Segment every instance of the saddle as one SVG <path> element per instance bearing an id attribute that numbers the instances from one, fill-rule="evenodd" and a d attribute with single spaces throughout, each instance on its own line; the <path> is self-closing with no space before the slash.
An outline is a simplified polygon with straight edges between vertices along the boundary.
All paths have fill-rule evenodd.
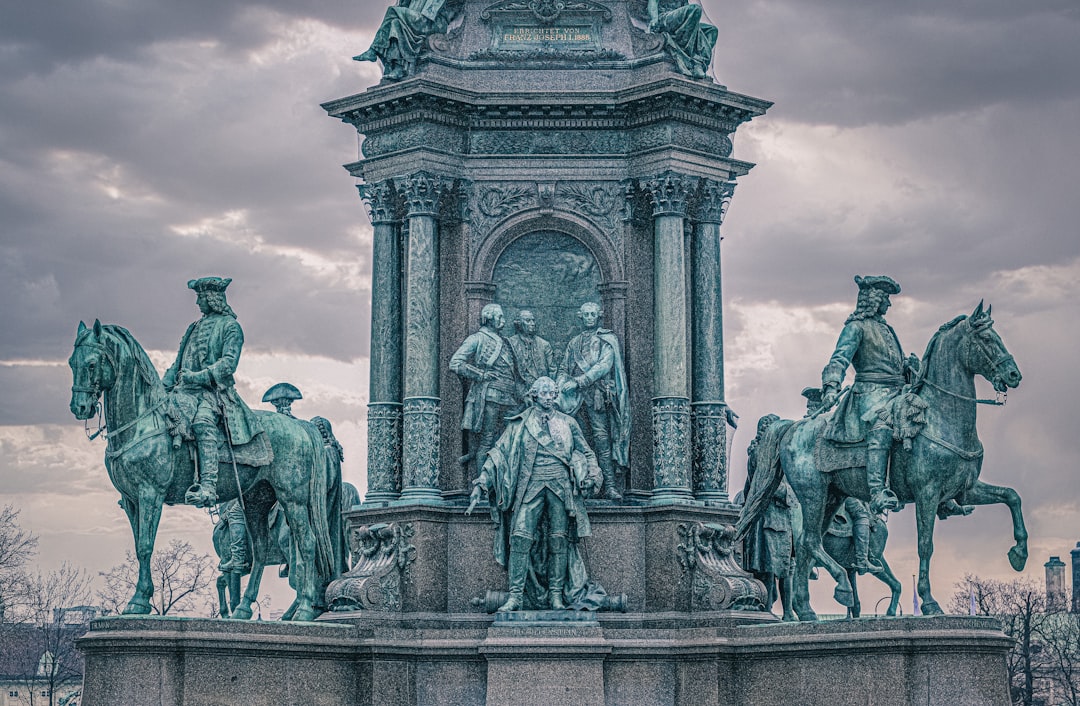
<path id="1" fill-rule="evenodd" d="M 881 406 L 867 414 L 862 421 L 869 426 L 883 425 L 892 430 L 894 442 L 901 442 L 906 449 L 910 449 L 913 440 L 926 425 L 925 414 L 928 404 L 906 386 L 903 391 Z M 843 443 L 830 440 L 827 433 L 816 435 L 814 447 L 814 457 L 817 468 L 825 474 L 851 468 L 866 468 L 867 444 L 864 440 L 853 443 Z"/>

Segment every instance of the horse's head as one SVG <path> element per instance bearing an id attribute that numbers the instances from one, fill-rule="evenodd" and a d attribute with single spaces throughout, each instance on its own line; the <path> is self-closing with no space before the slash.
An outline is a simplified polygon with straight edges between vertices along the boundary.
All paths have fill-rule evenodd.
<path id="1" fill-rule="evenodd" d="M 1016 388 L 1020 383 L 1022 376 L 1014 359 L 1007 349 L 998 333 L 994 330 L 991 315 L 992 306 L 984 309 L 981 301 L 977 308 L 962 324 L 966 329 L 964 338 L 965 342 L 962 357 L 965 367 L 974 374 L 980 375 L 989 380 L 997 392 L 1004 392 L 1009 388 Z"/>
<path id="2" fill-rule="evenodd" d="M 115 381 L 117 367 L 115 361 L 103 342 L 103 333 L 100 321 L 96 321 L 91 329 L 80 321 L 72 355 L 68 361 L 73 373 L 72 395 L 69 407 L 74 416 L 81 420 L 89 419 L 97 413 L 99 401 L 103 391 L 111 388 Z"/>

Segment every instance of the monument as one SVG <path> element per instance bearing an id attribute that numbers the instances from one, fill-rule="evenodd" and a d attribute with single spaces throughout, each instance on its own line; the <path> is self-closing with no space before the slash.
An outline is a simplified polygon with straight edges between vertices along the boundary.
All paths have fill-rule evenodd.
<path id="1" fill-rule="evenodd" d="M 285 692 L 324 704 L 662 704 L 726 706 L 751 703 L 1008 704 L 1004 658 L 1010 644 L 992 620 L 954 617 L 784 625 L 765 609 L 766 587 L 740 566 L 735 526 L 742 508 L 729 502 L 727 428 L 736 420 L 725 396 L 720 230 L 739 181 L 755 166 L 734 157 L 732 138 L 740 125 L 766 114 L 770 102 L 731 91 L 707 75 L 718 33 L 697 4 L 683 0 L 400 0 L 387 10 L 372 45 L 355 59 L 378 62 L 384 72 L 379 85 L 322 106 L 362 136 L 361 158 L 349 164 L 374 229 L 367 480 L 363 502 L 344 513 L 354 562 L 328 586 L 319 623 L 280 625 L 203 621 L 103 620 L 83 642 L 91 703 L 219 703 L 234 696 L 271 702 Z M 157 687 L 111 682 L 107 675 L 153 667 Z M 795 612 L 811 617 L 795 585 Z"/>

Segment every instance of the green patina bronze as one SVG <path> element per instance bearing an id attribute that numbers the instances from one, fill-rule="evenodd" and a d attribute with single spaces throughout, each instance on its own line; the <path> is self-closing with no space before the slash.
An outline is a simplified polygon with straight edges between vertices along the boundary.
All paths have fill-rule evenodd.
<path id="1" fill-rule="evenodd" d="M 486 458 L 480 477 L 475 481 L 467 514 L 470 514 L 486 493 L 497 528 L 494 551 L 496 560 L 509 571 L 509 597 L 498 610 L 505 612 L 526 609 L 577 609 L 596 610 L 603 607 L 605 594 L 600 586 L 588 578 L 587 569 L 579 551 L 579 543 L 592 534 L 584 499 L 602 484 L 600 469 L 576 420 L 555 407 L 559 389 L 550 377 L 540 377 L 528 392 L 533 403 L 522 413 L 513 417 Z"/>
<path id="2" fill-rule="evenodd" d="M 397 4 L 388 9 L 369 49 L 353 59 L 359 61 L 382 61 L 384 78 L 388 80 L 400 80 L 414 73 L 418 59 L 427 49 L 429 36 L 445 33 L 454 14 L 460 9 L 461 1 L 449 0 L 398 0 Z"/>
<path id="3" fill-rule="evenodd" d="M 1010 488 L 991 485 L 978 480 L 984 454 L 976 430 L 976 406 L 983 401 L 976 398 L 974 376 L 985 377 L 1000 394 L 1019 385 L 1022 375 L 994 328 L 990 313 L 981 303 L 970 316 L 959 316 L 940 327 L 928 345 L 917 374 L 905 385 L 905 373 L 914 369 L 913 360 L 903 356 L 894 332 L 883 321 L 889 294 L 900 290 L 898 285 L 887 277 L 856 278 L 860 286 L 860 302 L 846 326 L 824 376 L 823 406 L 803 420 L 769 425 L 757 448 L 758 470 L 769 468 L 768 482 L 753 483 L 743 514 L 752 516 L 771 500 L 776 487 L 786 478 L 801 505 L 804 535 L 797 543 L 793 608 L 801 620 L 817 619 L 809 603 L 808 579 L 815 565 L 825 567 L 837 582 L 834 598 L 846 607 L 854 605 L 852 589 L 844 568 L 823 549 L 821 529 L 848 497 L 880 502 L 893 494 L 897 503 L 916 505 L 920 563 L 918 589 L 924 615 L 942 613 L 930 590 L 929 571 L 935 518 L 970 513 L 971 506 L 1002 503 L 1010 507 L 1015 544 L 1008 553 L 1013 568 L 1021 571 L 1027 560 L 1027 534 L 1017 493 Z M 857 371 L 853 388 L 837 393 L 849 363 Z M 879 461 L 873 441 L 880 434 L 885 468 L 866 469 Z M 850 433 L 842 444 L 832 440 L 840 430 Z M 838 409 L 828 410 L 838 400 Z"/>
<path id="4" fill-rule="evenodd" d="M 673 60 L 679 72 L 693 78 L 704 78 L 712 57 L 712 53 L 718 37 L 718 29 L 702 21 L 703 8 L 686 0 L 648 0 L 649 28 L 651 32 L 661 35 L 664 41 L 664 49 Z"/>
<path id="5" fill-rule="evenodd" d="M 162 506 L 192 500 L 200 503 L 229 500 L 243 496 L 242 504 L 252 538 L 251 581 L 232 617 L 250 619 L 268 554 L 268 514 L 275 501 L 279 502 L 292 530 L 294 558 L 290 582 L 298 593 L 293 619 L 310 620 L 320 612 L 325 585 L 342 571 L 344 563 L 340 513 L 340 462 L 334 462 L 318 426 L 282 414 L 249 411 L 231 385 L 242 345 L 242 334 L 222 295 L 217 305 L 204 292 L 223 292 L 228 280 L 204 278 L 188 285 L 197 291 L 205 316 L 187 330 L 176 362 L 164 378 L 174 390 L 170 393 L 139 343 L 124 327 L 95 323 L 92 328 L 80 323 L 69 364 L 73 375 L 70 409 L 78 419 L 90 420 L 102 406 L 107 434 L 106 466 L 132 526 L 140 578 L 124 613 L 148 614 L 153 587 L 149 568 Z M 200 434 L 220 440 L 220 446 L 211 448 Z M 196 457 L 202 459 L 201 480 L 196 484 Z M 198 441 L 199 454 L 191 447 Z"/>

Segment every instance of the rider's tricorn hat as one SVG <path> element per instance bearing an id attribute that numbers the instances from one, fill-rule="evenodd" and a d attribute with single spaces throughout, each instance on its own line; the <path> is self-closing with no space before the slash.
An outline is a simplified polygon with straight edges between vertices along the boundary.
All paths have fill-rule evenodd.
<path id="1" fill-rule="evenodd" d="M 881 290 L 888 294 L 892 295 L 899 294 L 901 290 L 900 285 L 894 280 L 887 276 L 856 276 L 854 280 L 860 289 L 869 288 L 873 288 Z"/>
<path id="2" fill-rule="evenodd" d="M 233 279 L 210 276 L 197 279 L 189 280 L 187 284 L 188 288 L 193 290 L 198 293 L 209 292 L 224 292 Z"/>
<path id="3" fill-rule="evenodd" d="M 809 401 L 815 404 L 819 404 L 821 403 L 823 392 L 821 387 L 807 387 L 802 390 L 801 395 Z"/>
<path id="4" fill-rule="evenodd" d="M 282 382 L 274 385 L 265 392 L 262 399 L 263 402 L 273 403 L 276 400 L 280 400 L 284 399 L 291 400 L 297 400 L 302 399 L 302 395 L 298 388 L 291 384 L 286 382 Z"/>

